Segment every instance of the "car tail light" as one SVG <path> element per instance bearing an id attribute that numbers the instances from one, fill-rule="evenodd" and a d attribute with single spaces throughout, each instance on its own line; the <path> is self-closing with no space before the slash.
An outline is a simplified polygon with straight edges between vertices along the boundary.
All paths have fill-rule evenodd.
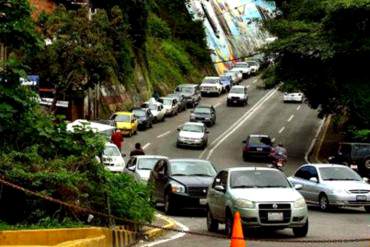
<path id="1" fill-rule="evenodd" d="M 244 152 L 248 152 L 249 151 L 249 147 L 247 146 L 245 146 L 243 150 Z"/>

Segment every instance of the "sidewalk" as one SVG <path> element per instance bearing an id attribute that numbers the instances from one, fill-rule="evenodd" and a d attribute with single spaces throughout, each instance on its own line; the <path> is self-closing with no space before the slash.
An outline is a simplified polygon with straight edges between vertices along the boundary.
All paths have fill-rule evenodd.
<path id="1" fill-rule="evenodd" d="M 168 229 L 175 228 L 176 224 L 176 222 L 170 218 L 160 214 L 156 213 L 154 221 L 151 223 L 154 225 L 162 227 L 160 228 L 155 228 L 144 226 L 142 232 L 143 230 L 143 233 L 145 240 L 152 240 L 166 234 L 167 231 L 165 230 Z"/>

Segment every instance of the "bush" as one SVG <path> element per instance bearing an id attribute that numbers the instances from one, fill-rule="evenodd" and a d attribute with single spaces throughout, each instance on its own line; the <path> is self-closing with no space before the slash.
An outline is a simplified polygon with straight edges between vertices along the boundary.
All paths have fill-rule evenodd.
<path id="1" fill-rule="evenodd" d="M 171 36 L 171 31 L 169 27 L 166 22 L 157 16 L 153 14 L 150 14 L 148 20 L 148 34 L 153 37 L 163 39 L 169 39 Z"/>

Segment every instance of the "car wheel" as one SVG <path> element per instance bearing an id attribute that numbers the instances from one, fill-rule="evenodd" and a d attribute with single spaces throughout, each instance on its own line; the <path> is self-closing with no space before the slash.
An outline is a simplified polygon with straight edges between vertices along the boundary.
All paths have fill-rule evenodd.
<path id="1" fill-rule="evenodd" d="M 233 219 L 231 213 L 227 213 L 226 215 L 225 224 L 225 231 L 226 237 L 230 239 L 232 236 Z"/>
<path id="2" fill-rule="evenodd" d="M 161 120 L 163 123 L 165 120 L 165 116 L 163 116 Z"/>
<path id="3" fill-rule="evenodd" d="M 325 194 L 321 194 L 319 197 L 319 206 L 322 211 L 328 211 L 330 207 L 328 198 Z"/>
<path id="4" fill-rule="evenodd" d="M 169 194 L 167 194 L 165 195 L 164 206 L 164 210 L 167 215 L 170 215 L 174 213 L 174 210 L 175 206 L 173 200 L 171 200 L 171 198 Z"/>
<path id="5" fill-rule="evenodd" d="M 150 128 L 154 127 L 153 126 L 152 122 L 150 122 L 149 127 Z"/>
<path id="6" fill-rule="evenodd" d="M 228 103 L 227 101 L 226 106 L 228 106 L 229 108 L 230 104 L 229 101 Z"/>
<path id="7" fill-rule="evenodd" d="M 217 232 L 218 230 L 218 225 L 219 225 L 217 220 L 214 219 L 211 212 L 209 208 L 208 207 L 207 214 L 207 227 L 208 231 L 213 232 Z"/>
<path id="8" fill-rule="evenodd" d="M 364 163 L 362 171 L 363 169 L 364 171 L 365 172 L 370 170 L 370 159 L 366 159 Z"/>
<path id="9" fill-rule="evenodd" d="M 176 146 L 177 148 L 181 148 L 180 142 L 179 144 L 177 141 Z"/>
<path id="10" fill-rule="evenodd" d="M 306 222 L 302 227 L 293 228 L 293 232 L 295 237 L 305 237 L 307 235 L 309 227 L 309 225 L 308 218 Z"/>
<path id="11" fill-rule="evenodd" d="M 369 213 L 370 213 L 370 206 L 364 206 L 366 212 Z"/>

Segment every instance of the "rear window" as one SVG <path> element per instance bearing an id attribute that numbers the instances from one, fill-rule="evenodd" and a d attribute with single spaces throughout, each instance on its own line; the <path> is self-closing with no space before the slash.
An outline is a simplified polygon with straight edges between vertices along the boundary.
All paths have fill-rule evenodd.
<path id="1" fill-rule="evenodd" d="M 250 137 L 249 142 L 249 144 L 254 145 L 267 145 L 271 146 L 272 144 L 271 139 L 268 137 Z"/>

